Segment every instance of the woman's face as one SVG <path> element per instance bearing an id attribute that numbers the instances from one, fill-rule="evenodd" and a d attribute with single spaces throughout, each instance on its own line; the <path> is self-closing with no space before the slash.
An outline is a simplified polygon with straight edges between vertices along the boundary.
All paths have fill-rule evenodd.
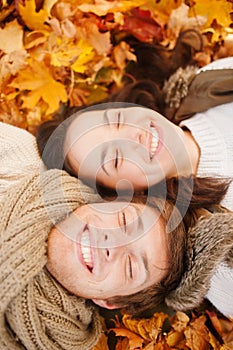
<path id="1" fill-rule="evenodd" d="M 72 122 L 67 131 L 65 143 L 65 154 L 69 165 L 76 174 L 81 178 L 96 181 L 107 187 L 122 189 L 128 188 L 132 186 L 136 189 L 144 189 L 161 181 L 162 179 L 174 176 L 178 173 L 185 163 L 186 167 L 189 161 L 182 137 L 183 131 L 158 113 L 152 110 L 136 106 L 138 107 L 118 108 L 87 111 L 82 113 Z"/>
<path id="2" fill-rule="evenodd" d="M 158 282 L 165 276 L 168 267 L 167 248 L 167 240 L 164 222 L 157 210 L 144 205 L 122 202 L 112 203 L 100 203 L 92 205 L 86 205 L 79 208 L 69 217 L 51 231 L 48 240 L 48 259 L 47 268 L 56 279 L 68 290 L 74 294 L 86 298 L 91 299 L 99 305 L 107 307 L 103 302 L 107 298 L 123 295 L 130 295 Z"/>

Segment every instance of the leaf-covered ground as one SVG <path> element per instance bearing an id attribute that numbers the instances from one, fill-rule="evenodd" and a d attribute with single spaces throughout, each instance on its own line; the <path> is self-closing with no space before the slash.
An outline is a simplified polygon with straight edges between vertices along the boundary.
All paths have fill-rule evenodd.
<path id="1" fill-rule="evenodd" d="M 26 129 L 33 133 L 37 125 L 53 116 L 59 109 L 62 103 L 72 106 L 99 102 L 108 96 L 112 91 L 121 86 L 125 70 L 130 61 L 136 60 L 133 50 L 123 39 L 125 34 L 129 33 L 141 41 L 158 43 L 172 49 L 180 32 L 185 29 L 195 28 L 203 34 L 204 48 L 195 58 L 201 66 L 222 57 L 233 56 L 233 0 L 109 0 L 0 0 L 0 120 Z M 97 345 L 93 350 L 130 350 L 134 349 L 157 350 L 167 350 L 171 349 L 192 350 L 228 350 L 233 349 L 233 322 L 221 316 L 208 307 L 189 314 L 177 312 L 173 317 L 165 312 L 156 312 L 151 318 L 131 319 L 126 313 L 120 320 L 116 317 L 112 328 L 106 331 Z M 108 341 L 114 333 L 114 346 Z"/>
<path id="2" fill-rule="evenodd" d="M 189 28 L 195 28 L 201 31 L 205 40 L 205 47 L 197 58 L 201 66 L 217 58 L 233 55 L 232 0 L 160 0 L 114 0 L 110 1 L 102 0 L 0 0 L 0 80 L 1 94 L 0 115 L 2 120 L 27 129 L 33 133 L 37 125 L 43 121 L 48 119 L 59 110 L 61 103 L 67 103 L 71 106 L 98 102 L 105 98 L 111 91 L 121 86 L 126 66 L 131 61 L 136 59 L 131 47 L 123 40 L 125 33 L 130 33 L 140 40 L 146 42 L 158 42 L 163 45 L 172 48 L 180 31 Z"/>

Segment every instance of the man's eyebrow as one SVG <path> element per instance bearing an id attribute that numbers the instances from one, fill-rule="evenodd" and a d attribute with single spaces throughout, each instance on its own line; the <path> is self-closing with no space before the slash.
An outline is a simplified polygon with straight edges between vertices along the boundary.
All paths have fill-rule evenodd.
<path id="1" fill-rule="evenodd" d="M 102 170 L 106 173 L 107 176 L 111 176 L 110 175 L 107 170 L 105 166 L 105 160 L 107 152 L 106 148 L 102 148 L 101 155 L 101 166 Z"/>
<path id="2" fill-rule="evenodd" d="M 144 227 L 141 215 L 141 212 L 139 208 L 135 205 L 133 205 L 134 208 L 136 212 L 137 216 L 137 222 L 136 231 L 139 232 L 143 231 Z"/>
<path id="3" fill-rule="evenodd" d="M 143 267 L 145 271 L 146 274 L 144 275 L 146 275 L 144 281 L 139 285 L 143 285 L 149 278 L 150 273 L 149 268 L 149 264 L 147 256 L 145 251 L 143 251 L 141 257 L 142 257 Z"/>
<path id="4" fill-rule="evenodd" d="M 149 265 L 148 258 L 145 251 L 143 251 L 141 255 L 142 261 L 143 263 L 143 267 L 145 271 L 145 277 L 144 281 L 139 285 L 143 285 L 149 278 L 150 273 L 149 269 Z M 140 210 L 137 206 L 134 206 L 135 209 L 137 214 L 137 220 L 138 218 L 137 229 L 136 227 L 137 232 L 141 232 L 142 229 L 143 234 L 146 234 L 146 232 L 143 232 L 144 228 L 144 226 L 143 221 L 141 216 L 142 214 Z"/>

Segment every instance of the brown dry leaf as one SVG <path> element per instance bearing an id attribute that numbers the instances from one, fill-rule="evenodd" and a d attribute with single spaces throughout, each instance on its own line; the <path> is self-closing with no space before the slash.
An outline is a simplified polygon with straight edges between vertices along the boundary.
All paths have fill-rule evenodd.
<path id="1" fill-rule="evenodd" d="M 225 344 L 232 347 L 233 349 L 233 320 L 221 319 L 220 318 L 220 322 L 222 327 L 222 338 Z"/>
<path id="2" fill-rule="evenodd" d="M 93 47 L 99 55 L 107 55 L 112 47 L 111 42 L 110 36 L 110 32 L 108 31 L 104 33 L 101 33 L 98 28 L 97 23 L 92 20 L 94 19 L 88 19 L 81 22 L 81 27 L 77 27 L 78 35 L 84 41 L 89 43 L 89 45 Z"/>
<path id="3" fill-rule="evenodd" d="M 89 95 L 90 97 L 90 91 L 86 89 L 82 88 L 75 87 L 72 91 L 69 96 L 69 98 L 70 104 L 69 102 L 70 107 L 76 106 L 80 106 L 88 104 L 87 103 L 87 99 Z"/>
<path id="4" fill-rule="evenodd" d="M 117 336 L 127 337 L 129 341 L 129 350 L 134 350 L 138 348 L 141 348 L 143 343 L 144 343 L 144 339 L 135 333 L 125 328 L 111 328 L 111 329 L 116 335 Z"/>
<path id="5" fill-rule="evenodd" d="M 129 350 L 129 342 L 128 338 L 121 338 L 123 339 L 119 339 L 118 343 L 116 345 L 115 350 Z"/>
<path id="6" fill-rule="evenodd" d="M 219 350 L 221 348 L 221 344 L 219 342 L 210 331 L 209 333 L 209 342 L 213 349 L 214 350 Z"/>
<path id="7" fill-rule="evenodd" d="M 51 74 L 49 69 L 41 62 L 40 63 L 33 61 L 30 66 L 27 70 L 21 70 L 16 77 L 9 86 L 19 89 L 21 92 L 28 91 L 27 95 L 22 96 L 23 103 L 22 108 L 33 109 L 41 99 L 46 102 L 48 106 L 46 114 L 50 114 L 58 110 L 60 102 L 66 102 L 68 97 L 67 96 L 66 90 L 64 85 L 54 80 Z"/>
<path id="8" fill-rule="evenodd" d="M 214 55 L 214 60 L 216 60 L 220 58 L 228 57 L 233 56 L 233 31 L 232 33 L 226 34 L 224 38 L 224 40 L 222 44 Z"/>
<path id="9" fill-rule="evenodd" d="M 143 319 L 139 320 L 137 328 L 138 328 L 138 332 L 143 338 L 147 340 L 156 342 L 156 341 L 161 333 L 164 322 L 167 317 L 167 315 L 163 313 L 156 313 L 149 319 Z"/>
<path id="10" fill-rule="evenodd" d="M 11 75 L 14 75 L 27 66 L 27 61 L 28 53 L 24 50 L 20 50 L 18 51 L 14 51 L 10 53 L 3 56 L 0 60 L 0 81 L 3 79 L 7 78 Z"/>
<path id="11" fill-rule="evenodd" d="M 125 313 L 122 318 L 122 322 L 125 327 L 135 333 L 138 333 L 138 321 L 139 323 L 138 319 L 134 318 L 133 319 L 130 315 Z"/>
<path id="12" fill-rule="evenodd" d="M 18 105 L 16 100 L 8 101 L 6 100 L 2 101 L 1 99 L 0 108 L 0 120 L 3 122 L 11 124 L 22 128 L 27 129 L 27 126 L 26 121 L 24 117 L 24 114 L 21 113 Z"/>
<path id="13" fill-rule="evenodd" d="M 172 350 L 167 344 L 165 340 L 162 340 L 162 341 L 155 344 L 154 343 L 154 347 L 153 350 Z"/>
<path id="14" fill-rule="evenodd" d="M 124 20 L 124 25 L 120 26 L 120 30 L 124 30 L 131 34 L 139 40 L 145 42 L 162 41 L 164 38 L 164 28 L 162 24 L 157 20 L 155 21 L 151 16 L 149 11 L 142 10 L 137 8 L 132 10 L 132 14 L 128 15 L 125 15 Z"/>
<path id="15" fill-rule="evenodd" d="M 136 57 L 131 50 L 129 45 L 126 42 L 122 41 L 118 44 L 118 45 L 113 48 L 113 52 L 114 60 L 116 61 L 116 65 L 122 70 L 124 70 L 128 61 L 136 61 Z"/>
<path id="16" fill-rule="evenodd" d="M 167 336 L 166 339 L 167 344 L 171 347 L 177 347 L 184 339 L 185 338 L 183 332 L 174 331 L 170 331 Z"/>
<path id="17" fill-rule="evenodd" d="M 170 15 L 167 26 L 169 39 L 174 38 L 176 39 L 182 30 L 185 30 L 190 28 L 194 29 L 198 29 L 205 24 L 207 20 L 206 17 L 200 16 L 190 17 L 189 14 L 189 7 L 184 3 L 182 3 L 178 8 L 171 11 L 171 15 Z"/>
<path id="18" fill-rule="evenodd" d="M 103 332 L 98 342 L 91 350 L 109 350 L 108 343 L 107 344 L 108 339 L 106 335 Z"/>
<path id="19" fill-rule="evenodd" d="M 174 330 L 178 331 L 179 332 L 183 332 L 186 328 L 188 324 L 190 319 L 189 318 L 186 314 L 180 311 L 177 311 L 176 314 L 172 320 L 171 324 Z"/>
<path id="20" fill-rule="evenodd" d="M 211 312 L 207 310 L 206 311 L 207 315 L 208 315 L 213 326 L 216 331 L 219 335 L 221 338 L 223 334 L 223 331 L 221 323 L 215 312 Z"/>
<path id="21" fill-rule="evenodd" d="M 23 30 L 22 25 L 21 27 L 16 19 L 11 22 L 7 23 L 4 28 L 5 29 L 0 29 L 0 50 L 1 50 L 6 53 L 10 53 L 15 51 L 19 51 L 24 49 L 23 44 Z"/>
<path id="22" fill-rule="evenodd" d="M 206 350 L 210 349 L 209 338 L 208 330 L 205 324 L 207 318 L 203 315 L 199 317 L 190 322 L 189 326 L 187 326 L 185 331 L 184 332 L 186 338 L 186 342 L 187 346 L 189 346 L 191 350 Z"/>

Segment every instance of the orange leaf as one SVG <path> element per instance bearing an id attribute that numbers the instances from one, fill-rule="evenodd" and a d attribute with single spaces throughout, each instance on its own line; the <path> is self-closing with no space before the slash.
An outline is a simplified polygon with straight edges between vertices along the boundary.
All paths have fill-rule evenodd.
<path id="1" fill-rule="evenodd" d="M 41 99 L 48 104 L 47 114 L 55 112 L 59 107 L 60 101 L 66 102 L 68 97 L 64 85 L 59 82 L 55 81 L 52 76 L 49 69 L 41 62 L 37 62 L 33 61 L 32 65 L 26 70 L 21 70 L 16 77 L 9 86 L 19 89 L 21 91 L 29 91 L 26 96 L 22 96 L 23 104 L 23 108 L 33 109 Z"/>
<path id="2" fill-rule="evenodd" d="M 130 330 L 123 328 L 112 328 L 111 330 L 115 332 L 116 336 L 120 336 L 127 337 L 129 340 L 129 346 L 130 350 L 133 350 L 141 347 L 144 342 L 144 339 L 140 337 L 140 336 L 135 333 L 130 331 Z"/>
<path id="3" fill-rule="evenodd" d="M 166 339 L 167 343 L 170 347 L 176 347 L 184 338 L 184 337 L 183 333 L 176 331 L 170 331 Z"/>
<path id="4" fill-rule="evenodd" d="M 207 310 L 206 311 L 207 315 L 208 315 L 215 330 L 216 330 L 220 337 L 221 335 L 221 338 L 223 333 L 222 330 L 222 326 L 220 321 L 217 316 L 215 312 L 211 312 Z"/>
<path id="5" fill-rule="evenodd" d="M 172 326 L 174 329 L 175 330 L 179 332 L 183 332 L 184 331 L 186 327 L 189 322 L 189 318 L 185 313 L 178 311 L 177 311 L 175 316 L 172 321 Z"/>
<path id="6" fill-rule="evenodd" d="M 209 338 L 209 336 L 207 328 L 205 324 L 206 319 L 207 318 L 203 315 L 191 322 L 184 332 L 186 338 L 186 342 L 187 346 L 189 346 L 191 350 L 206 350 L 210 349 Z"/>

